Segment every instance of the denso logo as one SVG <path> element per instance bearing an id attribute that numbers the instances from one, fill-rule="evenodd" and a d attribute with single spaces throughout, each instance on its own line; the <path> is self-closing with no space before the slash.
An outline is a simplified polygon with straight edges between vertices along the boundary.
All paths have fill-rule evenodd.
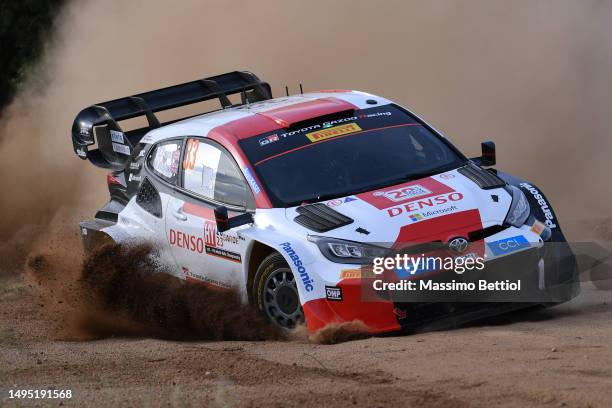
<path id="1" fill-rule="evenodd" d="M 418 200 L 407 203 L 400 206 L 392 207 L 387 210 L 389 217 L 394 217 L 406 212 L 410 213 L 424 209 L 434 207 L 452 202 L 456 202 L 462 200 L 464 197 L 462 193 L 456 192 L 451 192 L 453 193 L 444 194 L 433 197 Z"/>
<path id="2" fill-rule="evenodd" d="M 433 192 L 420 185 L 412 185 L 410 186 L 405 186 L 397 189 L 385 191 L 375 192 L 374 195 L 377 196 L 383 196 L 388 199 L 394 202 L 399 202 L 404 201 L 410 198 L 414 198 L 430 194 Z"/>
<path id="3" fill-rule="evenodd" d="M 287 254 L 288 254 L 296 268 L 304 285 L 305 291 L 310 292 L 314 289 L 313 282 L 309 276 L 300 258 L 291 246 L 290 242 L 286 242 L 281 244 L 280 245 Z"/>

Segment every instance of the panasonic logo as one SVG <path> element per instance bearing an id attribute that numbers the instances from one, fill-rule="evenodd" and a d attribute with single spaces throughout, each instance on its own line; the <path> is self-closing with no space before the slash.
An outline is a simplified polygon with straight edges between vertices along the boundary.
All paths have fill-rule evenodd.
<path id="1" fill-rule="evenodd" d="M 554 223 L 554 216 L 550 207 L 547 202 L 538 190 L 533 186 L 527 183 L 520 183 L 520 187 L 521 187 L 528 191 L 535 199 L 540 206 L 546 220 L 544 222 L 549 228 L 553 229 L 558 226 Z"/>
<path id="2" fill-rule="evenodd" d="M 310 292 L 314 290 L 313 282 L 310 277 L 300 258 L 296 253 L 289 242 L 281 243 L 281 246 L 291 259 L 299 274 L 302 282 L 306 291 Z"/>

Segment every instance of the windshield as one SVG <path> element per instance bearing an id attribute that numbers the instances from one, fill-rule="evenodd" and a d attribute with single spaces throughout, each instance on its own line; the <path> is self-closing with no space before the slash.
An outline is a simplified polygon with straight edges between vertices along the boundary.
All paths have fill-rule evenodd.
<path id="1" fill-rule="evenodd" d="M 465 162 L 465 158 L 447 143 L 397 106 L 387 105 L 368 109 L 341 113 L 300 124 L 298 129 L 279 130 L 243 140 L 240 143 L 275 206 L 286 207 L 364 192 L 435 174 L 458 167 Z"/>

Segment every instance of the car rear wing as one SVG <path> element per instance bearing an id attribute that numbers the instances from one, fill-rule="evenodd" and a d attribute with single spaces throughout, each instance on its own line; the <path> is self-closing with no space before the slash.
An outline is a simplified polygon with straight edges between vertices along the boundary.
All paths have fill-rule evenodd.
<path id="1" fill-rule="evenodd" d="M 148 131 L 171 122 L 161 123 L 154 113 L 218 98 L 222 109 L 233 105 L 227 96 L 241 93 L 241 103 L 254 102 L 272 98 L 270 85 L 248 71 L 236 71 L 211 77 L 92 105 L 82 110 L 75 119 L 72 128 L 72 139 L 74 151 L 82 160 L 88 159 L 98 167 L 120 170 L 124 168 L 134 148 Z M 121 129 L 118 122 L 140 116 L 146 117 L 149 126 L 125 132 Z"/>

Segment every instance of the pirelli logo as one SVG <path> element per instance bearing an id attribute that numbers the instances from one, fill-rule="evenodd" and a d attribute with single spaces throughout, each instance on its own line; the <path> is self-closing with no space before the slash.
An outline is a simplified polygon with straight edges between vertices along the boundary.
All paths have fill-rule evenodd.
<path id="1" fill-rule="evenodd" d="M 356 132 L 363 130 L 355 123 L 349 123 L 321 130 L 305 134 L 311 142 L 317 142 L 339 136 Z"/>

